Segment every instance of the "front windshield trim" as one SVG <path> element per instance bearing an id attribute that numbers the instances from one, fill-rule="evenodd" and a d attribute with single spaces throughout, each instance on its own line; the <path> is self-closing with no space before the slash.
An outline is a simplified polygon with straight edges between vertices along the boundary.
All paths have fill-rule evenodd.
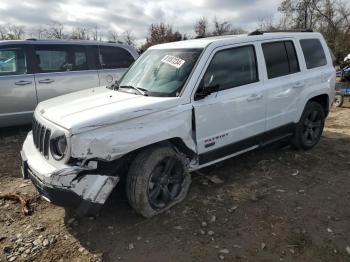
<path id="1" fill-rule="evenodd" d="M 147 90 L 147 94 L 150 96 L 162 97 L 163 96 L 169 97 L 173 96 L 178 97 L 182 96 L 188 82 L 192 76 L 194 71 L 197 67 L 198 63 L 202 56 L 204 48 L 169 48 L 164 49 L 160 48 L 156 48 L 154 49 L 149 49 L 136 60 L 134 64 L 130 67 L 128 69 L 123 75 L 119 81 L 119 85 L 132 85 L 134 86 L 131 80 L 127 80 L 127 82 L 123 83 L 128 74 L 135 66 L 139 66 L 140 63 L 144 62 L 144 58 L 148 59 L 147 58 L 146 54 L 150 52 L 159 51 L 160 53 L 164 51 L 164 55 L 169 54 L 173 52 L 193 52 L 196 57 L 192 61 L 196 60 L 193 65 L 189 68 L 189 72 L 186 72 L 185 76 L 186 76 L 185 80 L 181 83 L 180 82 L 178 87 L 174 89 L 174 91 L 169 93 L 163 92 L 157 92 L 157 90 L 148 90 L 147 86 L 137 85 L 138 88 L 142 89 Z"/>

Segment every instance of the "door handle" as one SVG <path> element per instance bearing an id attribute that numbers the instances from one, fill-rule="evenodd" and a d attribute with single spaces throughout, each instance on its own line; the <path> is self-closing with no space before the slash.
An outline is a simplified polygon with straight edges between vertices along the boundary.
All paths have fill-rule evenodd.
<path id="1" fill-rule="evenodd" d="M 49 84 L 55 81 L 52 79 L 42 79 L 44 80 L 40 80 L 37 82 L 42 83 Z"/>
<path id="2" fill-rule="evenodd" d="M 260 99 L 264 96 L 261 94 L 253 94 L 247 98 L 247 101 L 255 101 Z"/>
<path id="3" fill-rule="evenodd" d="M 28 85 L 32 84 L 32 81 L 28 81 L 23 80 L 15 82 L 15 85 L 21 86 Z"/>
<path id="4" fill-rule="evenodd" d="M 294 84 L 293 87 L 294 88 L 300 88 L 305 86 L 305 82 L 298 82 Z"/>

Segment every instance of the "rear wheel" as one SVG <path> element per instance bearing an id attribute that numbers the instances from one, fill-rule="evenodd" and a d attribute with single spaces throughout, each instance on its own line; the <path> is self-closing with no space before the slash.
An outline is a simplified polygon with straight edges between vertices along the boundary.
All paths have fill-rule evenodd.
<path id="1" fill-rule="evenodd" d="M 324 111 L 322 107 L 319 103 L 315 102 L 308 102 L 305 107 L 304 111 L 298 124 L 297 124 L 293 138 L 291 139 L 291 143 L 295 148 L 299 149 L 303 149 L 305 150 L 310 149 L 316 145 L 319 141 L 321 137 L 323 131 L 325 120 L 325 115 Z"/>
<path id="2" fill-rule="evenodd" d="M 336 95 L 333 102 L 333 106 L 337 107 L 341 107 L 343 104 L 343 97 L 340 95 Z"/>
<path id="3" fill-rule="evenodd" d="M 168 209 L 185 198 L 191 182 L 190 176 L 187 172 L 184 158 L 176 152 L 170 147 L 156 146 L 158 147 L 149 148 L 139 153 L 131 164 L 127 178 L 126 189 L 129 202 L 136 212 L 145 217 L 151 217 Z"/>

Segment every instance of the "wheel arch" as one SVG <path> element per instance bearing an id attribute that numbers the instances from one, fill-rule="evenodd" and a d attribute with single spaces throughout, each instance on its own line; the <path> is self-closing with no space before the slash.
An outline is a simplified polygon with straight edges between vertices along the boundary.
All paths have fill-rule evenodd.
<path id="1" fill-rule="evenodd" d="M 135 155 L 141 151 L 147 149 L 151 147 L 162 146 L 168 146 L 173 148 L 177 151 L 183 154 L 187 157 L 191 159 L 195 157 L 196 156 L 196 152 L 195 152 L 187 146 L 183 140 L 179 137 L 175 137 L 171 138 L 156 142 L 137 149 L 130 152 L 126 155 Z"/>
<path id="2" fill-rule="evenodd" d="M 328 116 L 329 112 L 329 104 L 330 106 L 329 95 L 327 94 L 323 94 L 308 98 L 310 99 L 306 102 L 316 102 L 320 104 L 324 110 L 326 118 Z M 306 104 L 305 105 L 306 107 Z"/>
<path id="3" fill-rule="evenodd" d="M 186 157 L 186 158 L 191 159 L 195 158 L 197 154 L 187 146 L 183 140 L 179 137 L 175 137 L 167 139 L 160 141 L 144 146 L 129 152 L 118 159 L 111 161 L 107 161 L 100 159 L 95 159 L 105 164 L 102 165 L 106 168 L 110 168 L 117 167 L 118 177 L 119 175 L 121 178 L 126 177 L 130 165 L 137 155 L 141 152 L 152 147 L 163 146 L 167 146 L 173 148 L 178 152 Z"/>

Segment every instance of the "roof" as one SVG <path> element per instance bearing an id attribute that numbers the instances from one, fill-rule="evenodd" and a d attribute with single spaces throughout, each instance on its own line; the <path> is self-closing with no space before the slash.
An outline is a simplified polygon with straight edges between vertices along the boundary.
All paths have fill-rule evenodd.
<path id="1" fill-rule="evenodd" d="M 138 57 L 138 53 L 137 53 L 136 49 L 131 46 L 125 44 L 110 42 L 95 41 L 89 40 L 76 40 L 56 39 L 52 40 L 46 39 L 48 40 L 36 39 L 28 39 L 26 40 L 0 40 L 0 45 L 15 44 L 46 44 L 51 45 L 49 44 L 61 45 L 59 44 L 72 45 L 94 45 L 113 46 L 117 46 L 125 49 L 129 51 L 135 58 Z"/>
<path id="2" fill-rule="evenodd" d="M 39 39 L 31 38 L 33 39 L 19 40 L 1 40 L 0 43 L 5 43 L 9 44 L 18 43 L 22 44 L 25 43 L 36 44 L 34 43 L 41 44 L 66 44 L 93 45 L 116 45 L 125 46 L 125 44 L 116 43 L 112 42 L 107 42 L 88 40 L 83 40 L 63 39 Z"/>
<path id="3" fill-rule="evenodd" d="M 319 33 L 309 32 L 292 32 L 294 33 L 286 32 L 280 32 L 276 33 L 265 33 L 261 35 L 249 35 L 245 34 L 239 35 L 228 35 L 211 37 L 196 39 L 187 40 L 156 45 L 151 47 L 150 49 L 161 49 L 184 48 L 204 48 L 213 43 L 215 43 L 219 46 L 221 45 L 234 44 L 257 41 L 287 38 L 300 38 L 301 35 L 306 38 L 315 37 L 319 38 L 321 36 Z"/>

